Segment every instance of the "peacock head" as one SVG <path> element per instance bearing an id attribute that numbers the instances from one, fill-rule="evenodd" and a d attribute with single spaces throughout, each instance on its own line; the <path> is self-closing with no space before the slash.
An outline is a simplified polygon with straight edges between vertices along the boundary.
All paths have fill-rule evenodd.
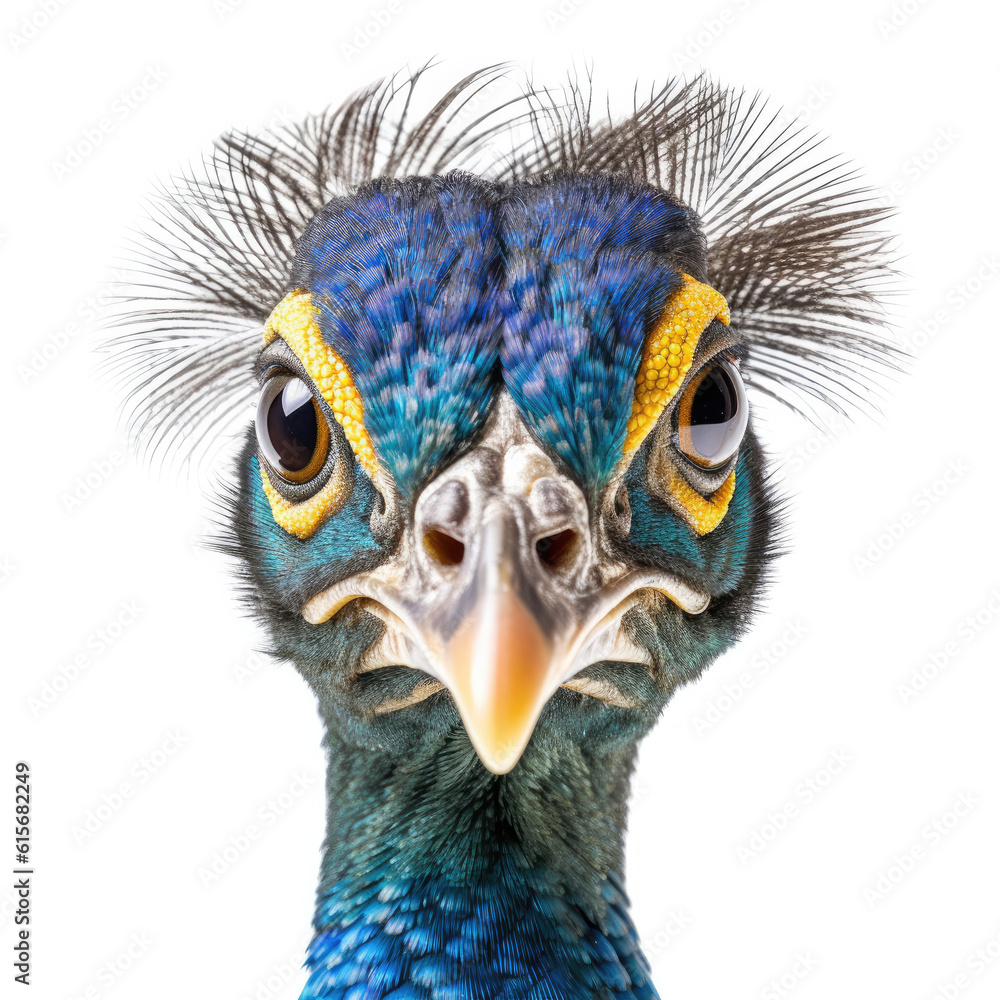
<path id="1" fill-rule="evenodd" d="M 789 403 L 803 390 L 833 403 L 851 394 L 866 364 L 886 361 L 886 347 L 866 330 L 881 318 L 875 287 L 887 274 L 883 239 L 871 227 L 886 214 L 801 130 L 762 113 L 761 102 L 702 80 L 670 83 L 621 121 L 594 122 L 585 92 L 570 87 L 566 101 L 532 90 L 467 124 L 469 109 L 502 74 L 487 70 L 458 83 L 416 123 L 405 120 L 417 77 L 365 90 L 338 109 L 272 136 L 224 136 L 204 178 L 185 178 L 163 205 L 154 255 L 128 363 L 141 375 L 142 416 L 172 448 L 181 436 L 202 444 L 254 395 L 256 419 L 246 434 L 229 511 L 232 550 L 243 562 L 254 608 L 270 632 L 272 652 L 294 662 L 315 690 L 331 736 L 394 756 L 447 747 L 501 775 L 539 751 L 549 760 L 631 746 L 647 731 L 676 687 L 693 678 L 748 627 L 774 550 L 776 506 L 750 416 L 745 383 Z M 476 157 L 493 161 L 481 175 L 453 169 Z M 493 148 L 504 136 L 512 142 L 506 159 Z"/>
<path id="2" fill-rule="evenodd" d="M 438 177 L 380 181 L 326 204 L 299 239 L 286 294 L 270 313 L 255 366 L 260 392 L 255 425 L 248 433 L 233 525 L 280 655 L 293 660 L 318 692 L 328 724 L 348 739 L 407 754 L 433 730 L 470 742 L 485 767 L 499 775 L 513 768 L 532 740 L 554 754 L 566 740 L 585 749 L 635 740 L 649 727 L 675 687 L 695 675 L 737 637 L 756 598 L 774 521 L 740 370 L 745 347 L 722 295 L 708 284 L 705 241 L 696 215 L 659 189 L 614 176 L 566 176 L 506 185 L 455 172 Z"/>

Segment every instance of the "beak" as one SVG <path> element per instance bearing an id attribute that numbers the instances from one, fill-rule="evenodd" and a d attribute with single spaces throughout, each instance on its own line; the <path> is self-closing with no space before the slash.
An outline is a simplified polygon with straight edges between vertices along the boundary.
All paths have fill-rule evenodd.
<path id="1" fill-rule="evenodd" d="M 485 766 L 498 775 L 508 772 L 521 756 L 543 707 L 565 678 L 564 650 L 555 650 L 550 627 L 546 627 L 544 609 L 525 586 L 516 561 L 517 546 L 514 525 L 502 516 L 495 516 L 484 525 L 470 599 L 458 603 L 470 607 L 443 645 L 438 678 L 450 690 L 473 745 Z"/>

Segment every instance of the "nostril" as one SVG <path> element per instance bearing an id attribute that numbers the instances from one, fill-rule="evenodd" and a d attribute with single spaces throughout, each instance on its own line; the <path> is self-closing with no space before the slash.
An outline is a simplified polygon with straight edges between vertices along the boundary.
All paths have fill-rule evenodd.
<path id="1" fill-rule="evenodd" d="M 614 509 L 615 515 L 620 519 L 624 519 L 630 512 L 627 491 L 623 490 L 615 495 L 614 504 Z"/>
<path id="2" fill-rule="evenodd" d="M 445 566 L 458 566 L 463 561 L 465 548 L 464 543 L 448 534 L 437 529 L 431 529 L 424 534 L 423 541 L 424 547 L 428 554 L 438 563 Z"/>
<path id="3" fill-rule="evenodd" d="M 619 534 L 626 537 L 630 533 L 631 527 L 631 511 L 628 491 L 627 487 L 623 485 L 615 495 L 613 506 L 614 519 L 617 523 L 615 525 Z"/>
<path id="4" fill-rule="evenodd" d="M 576 532 L 571 529 L 566 529 L 540 539 L 536 543 L 536 552 L 543 563 L 550 566 L 557 566 L 564 562 L 572 552 L 576 538 Z"/>

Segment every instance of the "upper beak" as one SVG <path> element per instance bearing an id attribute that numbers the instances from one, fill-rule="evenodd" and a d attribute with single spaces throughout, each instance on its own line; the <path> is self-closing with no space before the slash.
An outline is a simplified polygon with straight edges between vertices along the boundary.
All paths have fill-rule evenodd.
<path id="1" fill-rule="evenodd" d="M 442 645 L 438 677 L 452 693 L 470 739 L 485 766 L 498 775 L 508 772 L 521 756 L 544 705 L 566 677 L 565 650 L 545 616 L 541 603 L 532 594 L 516 561 L 517 546 L 511 521 L 496 515 L 483 526 L 477 564 L 471 584 L 471 601 L 461 601 L 469 609 Z"/>

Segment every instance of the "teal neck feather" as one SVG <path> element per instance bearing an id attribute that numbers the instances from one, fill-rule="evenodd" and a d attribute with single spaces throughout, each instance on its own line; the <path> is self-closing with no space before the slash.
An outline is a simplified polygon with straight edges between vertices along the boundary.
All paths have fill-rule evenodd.
<path id="1" fill-rule="evenodd" d="M 356 1000 L 460 1000 L 486 998 L 557 1000 L 649 1000 L 656 997 L 622 891 L 622 831 L 634 750 L 626 749 L 590 759 L 576 744 L 543 745 L 539 733 L 513 772 L 500 778 L 483 769 L 463 733 L 430 733 L 419 749 L 400 756 L 352 747 L 331 736 L 328 781 L 328 830 L 305 998 Z"/>

